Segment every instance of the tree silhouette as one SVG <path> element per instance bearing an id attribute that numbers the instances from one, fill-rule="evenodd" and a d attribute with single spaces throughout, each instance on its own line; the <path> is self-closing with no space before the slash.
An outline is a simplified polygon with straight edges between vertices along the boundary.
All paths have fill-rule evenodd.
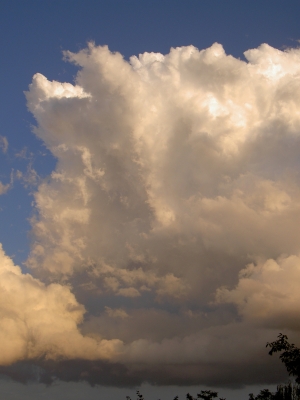
<path id="1" fill-rule="evenodd" d="M 197 395 L 197 399 L 193 397 L 193 396 L 188 393 L 187 392 L 186 399 L 189 400 L 195 400 L 199 399 L 208 400 L 212 400 L 212 399 L 217 397 L 218 395 L 218 393 L 210 390 L 200 390 L 202 391 L 198 394 Z M 218 399 L 221 400 L 227 400 L 225 399 Z"/>
<path id="2" fill-rule="evenodd" d="M 280 356 L 281 361 L 283 362 L 289 374 L 296 377 L 296 382 L 300 384 L 300 349 L 295 346 L 296 345 L 288 343 L 288 338 L 285 334 L 280 333 L 277 340 L 273 342 L 266 344 L 266 347 L 270 347 L 271 349 L 269 352 L 270 355 L 277 352 L 283 352 Z"/>
<path id="3" fill-rule="evenodd" d="M 197 398 L 200 399 L 206 400 L 210 400 L 217 397 L 218 396 L 218 392 L 214 392 L 210 390 L 205 390 L 204 392 L 202 389 L 200 394 L 197 394 Z"/>
<path id="4" fill-rule="evenodd" d="M 270 389 L 262 389 L 258 395 L 254 397 L 252 393 L 249 394 L 249 400 L 271 400 L 276 399 L 275 395 L 272 394 L 269 390 Z"/>

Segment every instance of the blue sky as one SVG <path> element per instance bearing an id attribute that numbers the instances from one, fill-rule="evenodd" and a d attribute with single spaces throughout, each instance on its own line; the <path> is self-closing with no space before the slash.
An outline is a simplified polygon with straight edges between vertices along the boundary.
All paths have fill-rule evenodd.
<path id="1" fill-rule="evenodd" d="M 286 375 L 278 360 L 263 359 L 262 365 L 275 368 L 264 376 L 250 353 L 260 355 L 265 343 L 284 328 L 297 342 L 299 327 L 289 321 L 298 318 L 297 295 L 282 305 L 282 317 L 269 308 L 270 294 L 265 287 L 274 285 L 274 292 L 284 294 L 280 276 L 269 275 L 271 259 L 279 273 L 288 271 L 297 281 L 299 248 L 296 224 L 299 217 L 297 208 L 299 180 L 297 92 L 299 54 L 288 49 L 298 49 L 300 38 L 299 22 L 300 4 L 296 1 L 280 1 L 112 0 L 4 1 L 0 4 L 1 89 L 0 134 L 0 182 L 8 188 L 0 197 L 0 241 L 3 247 L 2 266 L 13 262 L 40 282 L 32 291 L 42 298 L 44 292 L 39 285 L 56 283 L 78 315 L 65 309 L 70 326 L 76 321 L 76 339 L 90 350 L 87 338 L 100 337 L 111 342 L 111 346 L 125 346 L 124 356 L 106 356 L 110 362 L 129 367 L 128 374 L 138 386 L 142 379 L 163 386 L 145 387 L 147 395 L 173 397 L 178 360 L 164 364 L 159 355 L 170 350 L 159 350 L 159 343 L 169 343 L 170 349 L 177 348 L 186 376 L 181 383 L 180 393 L 200 387 L 218 387 L 219 392 L 232 399 L 267 386 L 272 387 Z M 36 383 L 25 386 L 24 393 L 32 398 L 81 398 L 86 395 L 98 398 L 133 395 L 133 389 L 95 388 L 78 382 L 56 384 L 51 388 Z M 219 63 L 205 70 L 199 55 L 194 75 L 173 61 L 184 53 L 169 50 L 191 45 L 200 50 L 212 48 L 205 57 L 221 57 Z M 39 72 L 49 81 L 68 82 L 83 88 L 84 96 L 75 89 L 68 104 L 47 92 L 45 81 L 32 79 Z M 197 378 L 187 355 L 192 347 L 181 343 L 198 343 L 192 352 L 201 354 L 199 368 L 209 369 L 202 351 L 212 349 L 215 371 Z M 126 137 L 128 125 L 145 139 L 145 149 L 137 156 Z M 147 52 L 175 56 L 142 58 L 129 68 L 140 72 L 141 80 L 134 81 L 127 69 L 129 58 Z M 0 386 L 8 399 L 20 399 L 22 389 L 18 383 L 4 379 Z M 265 301 L 262 306 L 245 287 L 241 272 L 247 270 Z M 156 62 L 177 68 L 184 87 L 179 90 L 174 75 L 151 70 Z M 143 373 L 137 366 L 141 361 L 137 344 L 149 340 L 140 353 L 149 358 L 148 348 L 153 348 L 153 362 Z M 173 139 L 151 147 L 151 132 L 169 132 Z M 198 132 L 201 123 L 206 134 L 191 145 L 183 140 L 185 131 Z M 11 364 L 30 361 L 48 370 L 39 360 L 43 355 L 33 352 L 33 356 L 17 356 Z M 231 350 L 236 356 L 231 364 L 225 348 L 230 337 L 239 344 Z M 82 176 L 86 185 L 85 206 L 77 197 Z M 95 42 L 95 58 L 80 52 L 89 42 Z M 258 111 L 246 122 L 234 118 L 256 107 Z M 238 370 L 239 361 L 251 372 L 246 383 Z M 221 363 L 237 379 L 220 378 Z M 162 114 L 153 123 L 147 113 L 152 106 Z M 55 307 L 60 310 L 59 296 L 54 298 L 49 320 L 55 316 Z M 249 343 L 249 354 L 241 361 L 236 354 Z M 85 359 L 81 354 L 62 354 L 49 357 Z M 274 91 L 264 82 L 271 81 L 273 71 L 277 77 Z M 181 104 L 185 95 L 195 99 L 185 109 Z M 97 110 L 97 103 L 110 104 L 107 113 Z M 22 274 L 18 291 L 26 293 L 26 284 Z M 256 49 L 263 43 L 269 44 L 256 52 L 244 54 L 248 49 Z M 116 386 L 128 385 L 120 374 Z M 71 62 L 64 60 L 63 51 L 70 51 Z M 276 110 L 262 117 L 257 114 L 271 108 Z M 134 157 L 145 170 L 135 170 Z M 165 370 L 174 363 L 176 372 L 170 374 Z M 175 332 L 181 324 L 187 324 L 186 331 Z M 267 313 L 259 315 L 256 309 L 265 307 Z M 215 42 L 222 45 L 229 58 L 225 56 Z M 106 44 L 111 53 L 97 49 Z M 188 49 L 185 58 L 199 51 Z M 290 292 L 299 290 L 287 281 Z M 114 52 L 121 53 L 125 61 L 118 60 Z M 249 310 L 241 301 L 248 296 Z M 56 373 L 64 380 L 60 364 Z M 193 281 L 199 283 L 199 299 Z M 166 379 L 159 380 L 155 367 Z M 50 344 L 53 336 L 49 334 L 44 340 Z M 150 86 L 143 86 L 146 74 Z M 200 101 L 204 116 L 197 110 Z M 224 338 L 224 347 L 215 344 Z M 143 324 L 146 332 L 135 328 Z M 28 315 L 33 312 L 28 302 Z M 272 105 L 266 103 L 272 97 Z"/>

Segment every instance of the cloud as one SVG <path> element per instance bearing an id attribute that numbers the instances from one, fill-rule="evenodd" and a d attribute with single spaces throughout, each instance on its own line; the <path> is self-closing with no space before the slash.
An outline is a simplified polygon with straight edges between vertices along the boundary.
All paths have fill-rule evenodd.
<path id="1" fill-rule="evenodd" d="M 7 138 L 5 136 L 1 136 L 0 134 L 0 147 L 2 151 L 5 154 L 6 153 L 8 149 L 8 144 L 9 146 Z"/>
<path id="2" fill-rule="evenodd" d="M 128 316 L 128 315 L 125 310 L 121 309 L 113 309 L 109 307 L 105 307 L 105 310 L 108 315 L 113 318 L 127 318 Z"/>
<path id="3" fill-rule="evenodd" d="M 7 185 L 3 184 L 0 180 L 0 195 L 4 194 L 9 190 L 10 186 L 10 184 L 5 184 Z"/>
<path id="4" fill-rule="evenodd" d="M 299 331 L 300 327 L 299 322 L 299 288 L 298 284 L 300 275 L 300 257 L 295 256 L 281 257 L 277 260 L 270 259 L 264 262 L 260 261 L 256 264 L 250 264 L 240 272 L 238 285 L 232 290 L 224 288 L 218 289 L 217 298 L 219 302 L 229 302 L 237 305 L 239 312 L 245 319 L 253 321 L 262 326 L 280 329 L 286 329 Z"/>
<path id="5" fill-rule="evenodd" d="M 240 385 L 275 380 L 285 372 L 272 366 L 268 357 L 262 362 L 265 343 L 277 336 L 278 331 L 287 328 L 292 333 L 298 331 L 296 307 L 298 296 L 295 284 L 300 247 L 300 193 L 299 186 L 300 116 L 299 112 L 300 86 L 300 49 L 280 51 L 266 44 L 245 52 L 246 62 L 227 55 L 220 44 L 215 43 L 209 48 L 201 51 L 192 46 L 171 49 L 169 54 L 144 53 L 127 61 L 118 53 L 111 53 L 107 47 L 98 47 L 92 44 L 77 53 L 64 52 L 65 59 L 76 64 L 79 70 L 75 84 L 49 81 L 42 74 L 36 74 L 26 94 L 28 107 L 38 122 L 34 131 L 57 160 L 56 168 L 47 180 L 38 181 L 31 232 L 32 246 L 27 265 L 35 279 L 47 283 L 42 292 L 55 285 L 82 310 L 84 305 L 88 313 L 80 312 L 80 322 L 65 311 L 78 345 L 56 346 L 56 354 L 68 359 L 86 358 L 88 363 L 105 356 L 110 362 L 123 366 L 135 379 L 163 383 Z M 92 351 L 97 337 L 102 338 L 103 350 Z M 55 300 L 54 314 L 61 305 L 65 309 L 64 301 Z M 270 375 L 261 373 L 265 367 Z"/>
<path id="6" fill-rule="evenodd" d="M 26 359 L 55 359 L 62 357 L 67 359 L 73 358 L 76 353 L 78 357 L 92 359 L 96 358 L 105 359 L 109 358 L 120 342 L 116 341 L 98 340 L 82 336 L 77 327 L 82 321 L 85 310 L 76 300 L 69 287 L 54 283 L 47 286 L 40 281 L 27 274 L 22 274 L 20 268 L 14 265 L 11 259 L 5 255 L 1 246 L 0 253 L 0 269 L 1 279 L 0 304 L 1 326 L 0 330 L 1 348 L 0 365 L 8 365 L 14 362 Z"/>
<path id="7" fill-rule="evenodd" d="M 32 166 L 30 163 L 27 167 L 27 168 L 26 172 L 23 173 L 22 171 L 18 170 L 17 170 L 15 175 L 17 179 L 19 179 L 22 183 L 26 189 L 30 187 L 37 186 L 37 185 L 40 181 L 40 178 L 36 171 Z"/>

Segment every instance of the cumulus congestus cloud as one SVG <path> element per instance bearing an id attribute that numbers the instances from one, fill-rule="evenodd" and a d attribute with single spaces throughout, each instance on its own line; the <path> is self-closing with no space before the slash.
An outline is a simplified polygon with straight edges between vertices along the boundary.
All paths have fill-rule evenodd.
<path id="1" fill-rule="evenodd" d="M 34 131 L 57 159 L 56 169 L 46 181 L 40 183 L 35 194 L 35 214 L 32 220 L 32 251 L 26 263 L 33 275 L 51 286 L 51 282 L 60 282 L 59 289 L 67 292 L 80 309 L 82 302 L 88 311 L 78 332 L 78 321 L 73 322 L 74 330 L 82 342 L 107 340 L 109 361 L 126 365 L 128 375 L 160 383 L 191 383 L 238 384 L 277 380 L 275 370 L 267 366 L 270 361 L 265 353 L 264 344 L 285 327 L 296 333 L 299 325 L 290 322 L 300 316 L 295 303 L 298 298 L 295 282 L 298 273 L 300 242 L 299 172 L 300 128 L 300 50 L 292 49 L 282 52 L 267 45 L 245 52 L 246 62 L 227 55 L 219 43 L 200 51 L 192 46 L 171 49 L 170 54 L 145 53 L 126 62 L 120 54 L 90 44 L 88 48 L 77 53 L 65 52 L 65 58 L 79 67 L 75 84 L 51 82 L 41 74 L 36 74 L 26 95 L 28 107 L 38 122 Z M 71 349 L 67 355 L 61 350 L 61 357 L 72 358 Z M 104 359 L 100 353 L 89 358 Z M 279 311 L 274 308 L 277 299 L 280 305 Z M 271 373 L 261 374 L 265 366 Z M 80 350 L 73 358 L 82 358 Z M 66 284 L 71 284 L 75 298 Z"/>

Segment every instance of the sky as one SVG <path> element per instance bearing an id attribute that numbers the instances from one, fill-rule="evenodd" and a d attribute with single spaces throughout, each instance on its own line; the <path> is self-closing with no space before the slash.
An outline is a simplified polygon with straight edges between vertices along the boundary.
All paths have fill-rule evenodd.
<path id="1" fill-rule="evenodd" d="M 299 346 L 300 222 L 300 111 L 300 56 L 299 1 L 264 1 L 124 0 L 4 1 L 0 2 L 1 93 L 0 160 L 0 390 L 7 400 L 28 399 L 124 399 L 140 389 L 147 400 L 165 400 L 210 388 L 229 400 L 248 398 L 248 393 L 267 387 L 273 389 L 288 377 L 277 356 L 270 357 L 265 346 L 282 331 Z"/>

